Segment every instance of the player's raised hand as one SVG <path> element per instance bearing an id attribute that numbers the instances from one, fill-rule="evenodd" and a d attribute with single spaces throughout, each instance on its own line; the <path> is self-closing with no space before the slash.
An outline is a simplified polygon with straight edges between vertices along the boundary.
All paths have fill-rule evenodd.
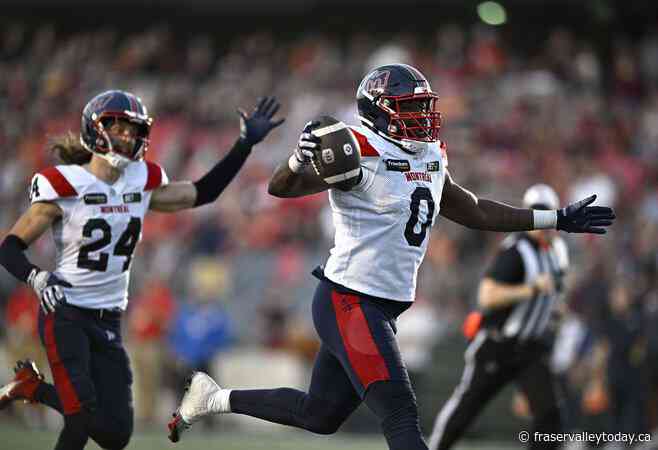
<path id="1" fill-rule="evenodd" d="M 596 195 L 591 196 L 568 206 L 557 211 L 557 229 L 571 233 L 584 233 L 605 234 L 606 230 L 604 227 L 610 226 L 616 217 L 612 208 L 596 206 L 587 206 L 596 200 Z"/>
<path id="2" fill-rule="evenodd" d="M 263 140 L 271 130 L 280 125 L 285 121 L 285 117 L 278 120 L 271 120 L 279 109 L 280 105 L 275 97 L 266 96 L 259 99 L 258 103 L 251 114 L 247 114 L 244 110 L 238 109 L 240 117 L 240 139 L 247 145 L 252 146 Z"/>

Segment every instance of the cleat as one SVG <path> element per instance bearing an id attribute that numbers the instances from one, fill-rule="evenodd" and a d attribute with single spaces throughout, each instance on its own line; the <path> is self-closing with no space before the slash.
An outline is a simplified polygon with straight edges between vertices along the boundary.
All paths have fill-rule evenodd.
<path id="1" fill-rule="evenodd" d="M 34 402 L 33 396 L 36 390 L 43 380 L 43 375 L 41 374 L 33 361 L 26 359 L 17 362 L 14 369 L 15 375 L 12 381 L 0 388 L 0 409 L 4 409 L 11 403 L 16 400 L 24 400 L 27 402 Z"/>
<path id="2" fill-rule="evenodd" d="M 178 412 L 173 414 L 173 418 L 168 424 L 169 433 L 168 437 L 171 442 L 175 443 L 179 441 L 180 437 L 183 432 L 191 427 L 191 424 L 186 423 Z"/>
<path id="3" fill-rule="evenodd" d="M 193 423 L 203 417 L 213 413 L 208 406 L 208 402 L 212 395 L 221 389 L 210 376 L 202 372 L 194 372 L 187 380 L 184 396 L 177 410 L 173 415 L 172 419 L 168 424 L 170 442 L 178 442 L 183 432 L 189 429 Z"/>

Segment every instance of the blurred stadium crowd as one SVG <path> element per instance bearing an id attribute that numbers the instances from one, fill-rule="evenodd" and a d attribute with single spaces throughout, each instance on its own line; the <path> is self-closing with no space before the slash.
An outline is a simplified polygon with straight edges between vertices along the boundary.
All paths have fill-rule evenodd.
<path id="1" fill-rule="evenodd" d="M 268 196 L 266 184 L 274 166 L 288 156 L 304 123 L 318 114 L 329 114 L 356 124 L 354 94 L 359 81 L 368 68 L 386 62 L 408 62 L 422 69 L 439 95 L 451 172 L 456 181 L 483 196 L 518 205 L 525 188 L 538 181 L 550 183 L 565 202 L 598 192 L 600 204 L 614 205 L 619 219 L 606 237 L 568 237 L 574 263 L 564 320 L 553 361 L 569 392 L 571 427 L 583 427 L 583 417 L 604 414 L 614 431 L 641 431 L 657 426 L 658 360 L 658 137 L 658 34 L 631 40 L 619 35 L 605 60 L 593 43 L 557 28 L 533 54 L 521 53 L 491 28 L 441 26 L 428 42 L 408 33 L 381 38 L 356 32 L 339 37 L 308 33 L 289 40 L 262 32 L 219 43 L 210 35 L 180 37 L 164 26 L 126 35 L 110 28 L 63 35 L 48 27 L 28 28 L 15 24 L 2 30 L 0 45 L 0 228 L 4 233 L 27 206 L 27 187 L 32 173 L 54 162 L 46 150 L 49 137 L 78 128 L 82 106 L 94 93 L 111 88 L 127 89 L 141 96 L 155 120 L 148 157 L 163 165 L 172 179 L 194 179 L 229 148 L 238 131 L 236 108 L 252 105 L 259 94 L 276 93 L 288 122 L 254 150 L 243 171 L 215 205 L 178 215 L 151 214 L 145 225 L 143 241 L 133 262 L 130 305 L 124 330 L 132 350 L 140 418 L 147 421 L 157 416 L 159 391 L 180 388 L 180 377 L 191 368 L 212 369 L 212 362 L 229 350 L 258 347 L 289 352 L 310 362 L 316 345 L 308 311 L 315 282 L 309 271 L 325 259 L 333 235 L 325 194 L 284 201 Z M 475 232 L 438 220 L 420 276 L 417 304 L 401 318 L 400 334 L 410 368 L 429 382 L 420 387 L 419 398 L 435 382 L 433 368 L 446 363 L 461 369 L 462 360 L 442 360 L 435 346 L 459 332 L 461 321 L 474 304 L 477 282 L 502 235 Z M 40 354 L 36 333 L 36 301 L 4 271 L 0 275 L 0 344 L 7 360 Z M 44 238 L 30 251 L 38 264 L 52 268 L 53 244 Z M 513 411 L 523 415 L 522 400 Z"/>

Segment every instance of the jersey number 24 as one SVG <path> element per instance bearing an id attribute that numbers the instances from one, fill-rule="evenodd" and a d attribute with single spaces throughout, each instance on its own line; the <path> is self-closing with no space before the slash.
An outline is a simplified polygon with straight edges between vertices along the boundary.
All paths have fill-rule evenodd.
<path id="1" fill-rule="evenodd" d="M 91 238 L 94 231 L 99 230 L 102 232 L 101 238 L 97 240 L 84 245 L 80 248 L 77 265 L 78 267 L 90 270 L 103 272 L 107 270 L 109 257 L 109 253 L 103 252 L 99 253 L 97 259 L 90 258 L 90 253 L 95 252 L 107 246 L 112 240 L 112 230 L 110 224 L 103 219 L 93 218 L 88 221 L 84 226 L 82 232 L 83 236 L 87 238 Z M 134 250 L 139 240 L 141 229 L 141 220 L 137 217 L 131 217 L 126 229 L 121 235 L 114 248 L 113 255 L 126 257 L 122 271 L 126 271 L 130 265 Z"/>

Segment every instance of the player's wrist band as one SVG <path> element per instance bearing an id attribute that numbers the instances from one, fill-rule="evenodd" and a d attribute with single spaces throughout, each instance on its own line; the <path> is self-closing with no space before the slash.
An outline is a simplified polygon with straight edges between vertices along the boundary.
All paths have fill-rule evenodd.
<path id="1" fill-rule="evenodd" d="M 289 159 L 288 162 L 288 166 L 291 171 L 298 174 L 304 171 L 305 166 L 306 165 L 299 161 L 295 154 L 292 154 Z"/>
<path id="2" fill-rule="evenodd" d="M 557 210 L 539 210 L 533 209 L 533 229 L 556 229 L 557 221 Z"/>

